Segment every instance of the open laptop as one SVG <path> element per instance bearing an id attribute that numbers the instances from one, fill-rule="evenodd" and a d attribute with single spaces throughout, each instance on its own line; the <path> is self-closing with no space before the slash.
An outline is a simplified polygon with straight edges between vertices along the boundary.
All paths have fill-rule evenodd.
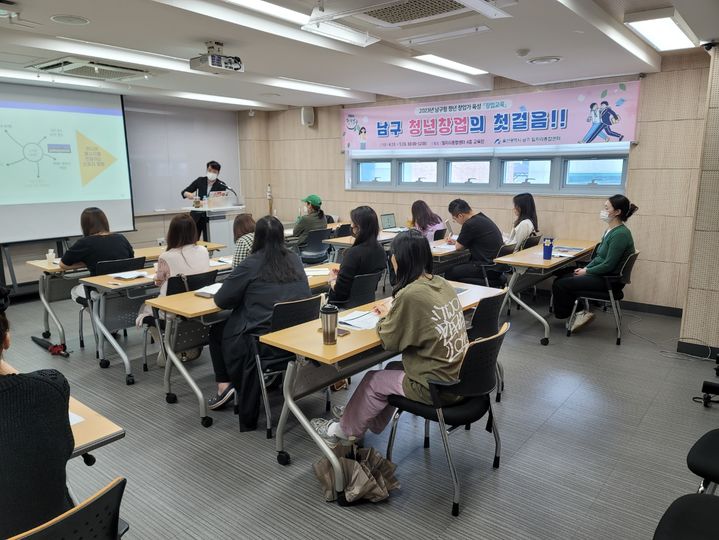
<path id="1" fill-rule="evenodd" d="M 382 214 L 380 217 L 380 221 L 381 227 L 385 232 L 394 233 L 398 233 L 403 232 L 409 230 L 405 227 L 398 227 L 396 224 L 396 219 L 394 213 L 388 214 Z"/>

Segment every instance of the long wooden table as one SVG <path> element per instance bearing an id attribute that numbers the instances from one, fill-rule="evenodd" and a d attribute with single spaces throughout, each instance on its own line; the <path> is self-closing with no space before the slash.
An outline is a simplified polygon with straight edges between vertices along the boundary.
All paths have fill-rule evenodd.
<path id="1" fill-rule="evenodd" d="M 124 437 L 126 433 L 124 429 L 72 397 L 70 397 L 69 408 L 70 412 L 82 418 L 82 420 L 71 425 L 75 444 L 71 458 L 82 456 L 89 465 L 95 461 L 85 456 L 92 451 Z"/>
<path id="2" fill-rule="evenodd" d="M 343 505 L 345 480 L 343 472 L 337 457 L 310 425 L 309 421 L 297 404 L 298 399 L 323 389 L 337 381 L 361 372 L 396 355 L 383 349 L 376 329 L 361 330 L 353 329 L 345 337 L 338 337 L 336 345 L 323 345 L 320 320 L 316 320 L 265 335 L 259 339 L 264 343 L 294 353 L 298 358 L 288 363 L 283 385 L 284 404 L 276 432 L 276 447 L 278 463 L 286 466 L 291 460 L 284 447 L 284 432 L 290 411 L 332 465 L 335 477 L 335 489 L 338 494 L 338 502 Z M 458 296 L 464 311 L 476 307 L 482 299 L 501 294 L 501 290 L 482 286 L 451 282 L 460 292 Z M 386 299 L 361 306 L 350 311 L 367 311 L 391 300 Z"/>
<path id="3" fill-rule="evenodd" d="M 510 298 L 527 310 L 530 314 L 544 326 L 544 337 L 539 340 L 542 345 L 549 345 L 550 328 L 548 321 L 523 301 L 519 295 L 522 290 L 550 277 L 558 271 L 590 253 L 596 245 L 596 241 L 558 238 L 554 242 L 554 253 L 552 259 L 546 261 L 543 257 L 543 244 L 494 259 L 494 263 L 510 266 L 513 271 L 508 287 L 508 293 L 505 302 Z M 559 256 L 563 247 L 572 250 L 570 255 Z"/>
<path id="4" fill-rule="evenodd" d="M 51 337 L 49 322 L 51 318 L 57 329 L 59 337 L 59 343 L 66 349 L 65 329 L 50 303 L 56 300 L 69 298 L 69 289 L 78 282 L 77 275 L 86 272 L 86 268 L 77 268 L 70 270 L 63 270 L 59 265 L 60 258 L 50 262 L 45 259 L 25 261 L 27 264 L 41 271 L 38 281 L 38 290 L 43 309 L 43 331 L 42 336 L 47 339 Z M 153 247 L 134 248 L 135 257 L 145 256 L 147 262 L 157 261 L 162 253 L 167 249 L 163 246 L 151 246 Z M 210 253 L 225 248 L 224 244 L 200 241 L 196 244 L 205 246 Z M 59 287 L 61 283 L 65 287 Z"/>
<path id="5" fill-rule="evenodd" d="M 194 291 L 149 299 L 145 302 L 152 307 L 154 311 L 162 311 L 170 315 L 165 318 L 165 327 L 163 339 L 167 357 L 170 361 L 166 362 L 164 380 L 166 399 L 167 403 L 175 403 L 177 399 L 171 388 L 171 376 L 173 367 L 177 369 L 193 391 L 198 401 L 201 423 L 205 427 L 209 427 L 212 423 L 212 419 L 207 413 L 207 403 L 203 393 L 185 367 L 175 351 L 176 345 L 173 341 L 176 327 L 178 323 L 178 317 L 187 320 L 196 320 L 204 325 L 209 326 L 223 320 L 220 309 L 215 304 L 213 299 L 197 296 Z M 308 282 L 311 290 L 315 291 L 328 286 L 329 275 L 308 277 Z M 335 263 L 327 263 L 308 267 L 306 269 L 316 269 L 321 268 L 336 269 L 340 266 Z"/>

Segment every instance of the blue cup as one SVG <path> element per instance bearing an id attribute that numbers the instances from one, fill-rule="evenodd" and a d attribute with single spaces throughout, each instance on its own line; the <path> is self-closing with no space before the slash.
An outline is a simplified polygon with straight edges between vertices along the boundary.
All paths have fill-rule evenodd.
<path id="1" fill-rule="evenodd" d="M 543 240 L 543 260 L 551 260 L 552 256 L 553 244 L 553 238 L 545 237 Z"/>

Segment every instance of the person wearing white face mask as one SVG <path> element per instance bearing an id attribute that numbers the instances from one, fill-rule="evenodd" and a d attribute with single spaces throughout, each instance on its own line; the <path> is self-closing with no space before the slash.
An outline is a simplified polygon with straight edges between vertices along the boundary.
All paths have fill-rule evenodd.
<path id="1" fill-rule="evenodd" d="M 617 274 L 628 257 L 635 252 L 632 235 L 625 223 L 638 209 L 626 196 L 617 194 L 605 201 L 604 206 L 599 215 L 600 219 L 608 224 L 607 228 L 593 258 L 586 267 L 575 269 L 572 274 L 560 276 L 553 282 L 554 313 L 557 318 L 564 319 L 570 316 L 576 299 L 582 293 L 607 290 L 603 276 Z M 571 330 L 573 332 L 592 321 L 594 316 L 589 310 L 582 310 L 576 314 Z"/>
<path id="2" fill-rule="evenodd" d="M 208 196 L 211 191 L 227 191 L 227 186 L 223 181 L 218 178 L 221 166 L 218 162 L 213 160 L 206 163 L 207 172 L 206 176 L 199 177 L 193 181 L 190 185 L 181 192 L 183 198 L 188 199 L 192 199 L 196 196 L 202 199 Z M 201 233 L 203 240 L 207 241 L 207 227 L 208 219 L 205 212 L 192 211 L 191 215 L 196 224 L 199 233 Z"/>

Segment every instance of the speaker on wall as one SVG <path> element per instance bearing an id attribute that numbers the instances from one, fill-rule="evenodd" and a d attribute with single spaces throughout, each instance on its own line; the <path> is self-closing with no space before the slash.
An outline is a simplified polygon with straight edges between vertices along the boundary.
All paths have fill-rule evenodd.
<path id="1" fill-rule="evenodd" d="M 300 112 L 300 116 L 302 126 L 313 127 L 315 120 L 315 112 L 313 107 L 301 107 Z"/>

